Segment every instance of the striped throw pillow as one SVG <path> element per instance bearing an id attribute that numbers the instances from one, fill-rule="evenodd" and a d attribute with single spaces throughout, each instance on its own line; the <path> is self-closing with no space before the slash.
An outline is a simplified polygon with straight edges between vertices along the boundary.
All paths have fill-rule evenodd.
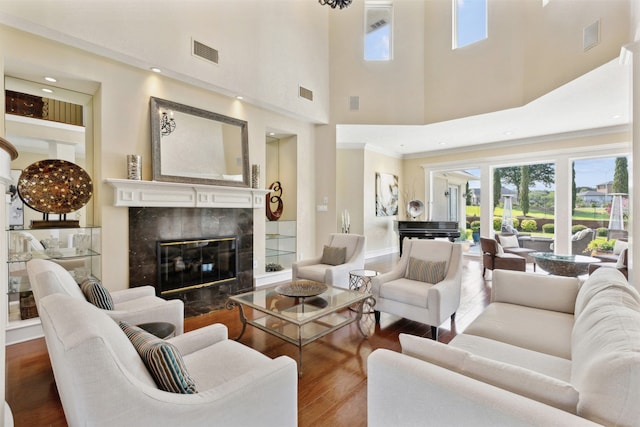
<path id="1" fill-rule="evenodd" d="M 114 304 L 110 293 L 105 289 L 100 280 L 90 274 L 86 279 L 81 282 L 80 287 L 87 300 L 88 301 L 99 308 L 106 310 L 114 310 Z"/>
<path id="2" fill-rule="evenodd" d="M 180 353 L 174 345 L 161 339 L 156 337 L 140 328 L 122 321 L 118 323 L 135 348 L 160 389 L 169 392 L 184 394 L 193 394 L 197 393 L 196 384 L 187 371 Z"/>
<path id="3" fill-rule="evenodd" d="M 445 279 L 446 274 L 446 261 L 437 261 L 437 262 L 421 260 L 410 257 L 406 278 L 413 280 L 420 281 L 432 284 L 435 284 Z"/>

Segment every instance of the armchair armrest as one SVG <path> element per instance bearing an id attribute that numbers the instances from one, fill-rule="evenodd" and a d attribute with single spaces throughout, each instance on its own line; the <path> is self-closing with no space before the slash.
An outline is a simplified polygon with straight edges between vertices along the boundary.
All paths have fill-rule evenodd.
<path id="1" fill-rule="evenodd" d="M 517 271 L 495 270 L 493 274 L 493 279 L 491 297 L 491 302 L 501 302 L 573 314 L 575 307 L 575 303 L 580 285 L 580 280 L 576 278 L 551 275 L 547 276 Z"/>
<path id="2" fill-rule="evenodd" d="M 376 276 L 371 279 L 371 291 L 374 296 L 378 296 L 380 291 L 380 286 L 384 283 L 402 278 L 404 274 L 405 269 L 394 268 L 390 271 Z"/>
<path id="3" fill-rule="evenodd" d="M 180 353 L 183 356 L 197 351 L 219 342 L 228 339 L 228 330 L 226 326 L 222 324 L 213 324 L 186 333 L 166 340 L 176 346 Z"/>
<path id="4" fill-rule="evenodd" d="M 294 262 L 292 266 L 295 267 L 302 267 L 311 265 L 320 264 L 321 262 L 321 257 L 317 257 L 309 259 L 301 260 Z"/>
<path id="5" fill-rule="evenodd" d="M 425 420 L 434 425 L 468 425 L 481 426 L 514 425 L 583 426 L 593 426 L 598 425 L 570 413 L 477 380 L 421 360 L 385 349 L 377 349 L 368 357 L 368 413 L 369 427 L 380 427 L 394 425 L 424 425 Z"/>
<path id="6" fill-rule="evenodd" d="M 141 287 L 136 287 L 114 291 L 109 292 L 113 300 L 114 304 L 116 304 L 147 296 L 155 296 L 155 288 L 151 286 L 139 286 Z"/>

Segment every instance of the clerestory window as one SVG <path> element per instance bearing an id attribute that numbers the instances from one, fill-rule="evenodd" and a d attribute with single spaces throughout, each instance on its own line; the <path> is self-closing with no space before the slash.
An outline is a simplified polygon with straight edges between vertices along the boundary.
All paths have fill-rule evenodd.
<path id="1" fill-rule="evenodd" d="M 365 3 L 365 18 L 364 59 L 368 61 L 388 61 L 392 59 L 392 16 L 393 18 L 391 1 L 369 1 Z"/>
<path id="2" fill-rule="evenodd" d="M 485 39 L 487 38 L 487 0 L 452 0 L 453 12 L 453 49 L 464 47 Z"/>

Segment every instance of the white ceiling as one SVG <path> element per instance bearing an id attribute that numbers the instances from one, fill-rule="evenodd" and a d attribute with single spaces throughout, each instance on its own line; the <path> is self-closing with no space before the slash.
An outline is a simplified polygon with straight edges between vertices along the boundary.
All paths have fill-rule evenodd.
<path id="1" fill-rule="evenodd" d="M 346 147 L 356 144 L 392 155 L 405 156 L 415 156 L 430 152 L 512 141 L 542 139 L 550 135 L 610 131 L 624 127 L 630 123 L 631 109 L 631 66 L 617 58 L 604 65 L 522 107 L 426 125 L 356 125 L 342 124 L 336 128 L 338 146 Z"/>

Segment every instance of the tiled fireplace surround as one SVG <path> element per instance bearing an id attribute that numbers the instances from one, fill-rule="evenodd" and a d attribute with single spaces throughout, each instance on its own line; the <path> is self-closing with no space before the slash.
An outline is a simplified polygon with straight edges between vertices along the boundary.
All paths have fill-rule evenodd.
<path id="1" fill-rule="evenodd" d="M 114 187 L 114 206 L 129 207 L 129 281 L 131 287 L 146 285 L 157 286 L 157 241 L 164 240 L 209 238 L 224 236 L 237 236 L 238 260 L 237 280 L 229 284 L 217 285 L 174 295 L 185 301 L 185 316 L 195 315 L 222 307 L 230 294 L 251 290 L 253 286 L 253 209 L 264 207 L 264 196 L 268 191 L 254 189 L 126 180 L 110 179 L 105 181 Z"/>

